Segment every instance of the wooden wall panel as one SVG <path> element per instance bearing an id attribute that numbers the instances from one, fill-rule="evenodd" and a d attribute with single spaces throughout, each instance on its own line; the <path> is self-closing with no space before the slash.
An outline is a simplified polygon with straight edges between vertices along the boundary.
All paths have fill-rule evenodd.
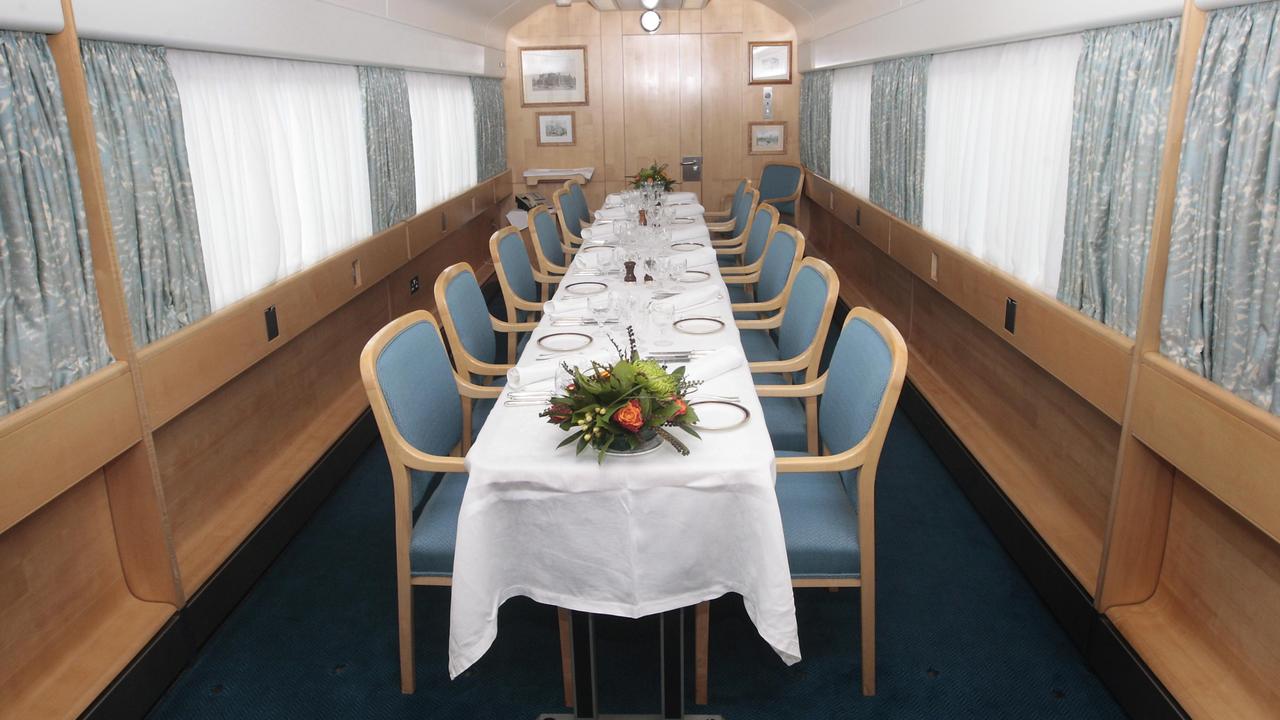
<path id="1" fill-rule="evenodd" d="M 678 169 L 680 158 L 680 109 L 681 87 L 679 62 L 681 42 L 678 36 L 643 36 L 629 35 L 623 37 L 623 57 L 625 72 L 625 167 L 634 170 L 654 162 Z"/>
<path id="2" fill-rule="evenodd" d="M 747 174 L 749 166 L 746 153 L 746 126 L 742 112 L 742 95 L 746 86 L 746 72 L 745 49 L 740 34 L 704 34 L 702 36 L 702 98 L 704 111 L 702 115 L 703 181 L 703 200 L 710 207 L 726 207 L 725 197 L 734 191 L 737 181 Z"/>

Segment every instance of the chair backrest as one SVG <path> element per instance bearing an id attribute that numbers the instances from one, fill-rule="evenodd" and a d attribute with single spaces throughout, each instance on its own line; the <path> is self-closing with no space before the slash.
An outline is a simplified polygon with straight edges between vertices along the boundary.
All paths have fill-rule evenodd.
<path id="1" fill-rule="evenodd" d="M 534 242 L 534 247 L 541 269 L 545 273 L 551 270 L 553 266 L 563 268 L 566 263 L 566 259 L 556 218 L 550 213 L 544 205 L 536 205 L 529 213 L 529 226 Z"/>
<path id="2" fill-rule="evenodd" d="M 819 410 L 819 434 L 828 451 L 834 455 L 850 449 L 867 439 L 866 456 L 857 476 L 874 480 L 874 473 L 904 380 L 908 353 L 906 345 L 898 330 L 882 316 L 864 307 L 858 307 L 850 312 L 834 349 L 826 377 L 826 383 Z M 846 490 L 853 494 L 853 488 L 846 485 Z M 853 478 L 845 477 L 847 484 Z"/>
<path id="3" fill-rule="evenodd" d="M 497 344 L 490 314 L 483 293 L 470 265 L 464 262 L 448 267 L 437 279 L 434 290 L 437 309 L 440 315 L 459 374 L 469 378 L 477 362 L 488 363 L 497 363 Z"/>
<path id="4" fill-rule="evenodd" d="M 804 260 L 793 278 L 777 338 L 781 358 L 788 359 L 807 354 L 809 361 L 805 376 L 805 382 L 816 379 L 820 366 L 822 345 L 826 338 L 834 310 L 839 289 L 839 280 L 831 266 L 819 259 L 811 257 Z"/>
<path id="5" fill-rule="evenodd" d="M 375 334 L 362 351 L 360 364 L 363 382 L 389 457 L 395 463 L 406 447 L 438 458 L 449 455 L 461 440 L 462 415 L 461 400 L 444 343 L 434 317 L 427 311 L 415 311 L 393 321 Z"/>
<path id="6" fill-rule="evenodd" d="M 734 222 L 733 228 L 731 232 L 732 236 L 737 237 L 743 234 L 751 220 L 753 212 L 759 199 L 759 193 L 753 189 L 747 189 L 735 202 L 732 215 Z"/>
<path id="7" fill-rule="evenodd" d="M 751 265 L 763 257 L 769 242 L 779 222 L 778 211 L 770 205 L 758 205 L 751 225 L 743 258 L 743 265 Z"/>
<path id="8" fill-rule="evenodd" d="M 507 310 L 507 319 L 512 322 L 520 322 L 520 314 L 515 301 L 540 302 L 539 288 L 524 241 L 518 229 L 513 226 L 508 226 L 493 233 L 490 239 L 490 248 L 491 256 L 503 295 Z"/>
<path id="9" fill-rule="evenodd" d="M 795 228 L 785 225 L 780 225 L 772 233 L 760 272 L 760 278 L 756 285 L 756 301 L 763 302 L 774 300 L 781 294 L 787 291 L 803 257 L 804 251 L 804 237 Z"/>
<path id="10" fill-rule="evenodd" d="M 581 217 L 577 213 L 575 205 L 569 192 L 562 188 L 553 193 L 552 199 L 562 232 L 567 240 L 571 238 L 580 242 L 582 233 Z"/>
<path id="11" fill-rule="evenodd" d="M 740 179 L 740 181 L 733 195 L 730 207 L 732 209 L 751 185 L 751 181 L 746 178 Z"/>
<path id="12" fill-rule="evenodd" d="M 579 212 L 579 223 L 590 223 L 590 217 L 589 205 L 582 187 L 582 183 L 576 180 L 566 181 L 566 187 L 570 192 L 574 207 Z"/>
<path id="13" fill-rule="evenodd" d="M 803 180 L 803 170 L 800 165 L 788 163 L 770 163 L 763 168 L 759 186 L 760 202 L 773 204 L 783 213 L 794 214 L 794 201 L 798 199 Z"/>

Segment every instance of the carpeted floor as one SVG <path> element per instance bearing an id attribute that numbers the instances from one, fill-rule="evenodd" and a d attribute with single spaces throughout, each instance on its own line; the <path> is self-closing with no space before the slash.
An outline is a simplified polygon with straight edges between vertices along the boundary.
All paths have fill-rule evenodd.
<path id="1" fill-rule="evenodd" d="M 828 718 L 1120 718 L 1124 715 L 1084 662 L 908 420 L 899 413 L 889 435 L 877 493 L 879 541 L 878 696 L 863 698 L 858 690 L 856 591 L 798 590 L 796 600 L 804 661 L 788 669 L 760 639 L 735 596 L 715 601 L 712 614 L 710 712 L 723 713 L 728 720 L 814 720 Z M 555 610 L 518 598 L 503 607 L 498 639 L 485 658 L 455 682 L 447 680 L 448 589 L 417 589 L 417 694 L 404 696 L 398 690 L 389 471 L 381 446 L 375 445 L 226 621 L 152 712 L 153 718 L 447 718 L 531 720 L 540 712 L 563 711 Z M 601 710 L 605 712 L 657 712 L 657 621 L 604 619 L 598 623 Z"/>

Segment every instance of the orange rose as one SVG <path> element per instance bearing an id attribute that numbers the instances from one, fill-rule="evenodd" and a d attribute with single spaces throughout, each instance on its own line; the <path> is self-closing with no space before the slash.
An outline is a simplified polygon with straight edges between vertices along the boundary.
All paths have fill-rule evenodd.
<path id="1" fill-rule="evenodd" d="M 672 401 L 677 405 L 677 411 L 671 417 L 678 417 L 684 415 L 687 411 L 687 405 L 685 401 L 677 396 L 673 396 Z"/>
<path id="2" fill-rule="evenodd" d="M 637 432 L 644 426 L 645 420 L 642 414 L 642 409 L 638 400 L 632 399 L 625 405 L 616 411 L 612 417 L 612 420 L 622 427 L 633 433 Z"/>

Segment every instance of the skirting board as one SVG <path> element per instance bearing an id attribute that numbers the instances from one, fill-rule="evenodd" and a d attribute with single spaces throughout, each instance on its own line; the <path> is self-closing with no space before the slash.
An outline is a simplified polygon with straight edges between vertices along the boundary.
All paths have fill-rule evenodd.
<path id="1" fill-rule="evenodd" d="M 1009 554 L 1094 672 L 1131 717 L 1146 720 L 1185 720 L 1189 717 L 1109 620 L 1095 611 L 1089 594 L 940 417 L 921 392 L 908 380 L 904 386 L 899 405 L 941 460 L 969 500 Z"/>

